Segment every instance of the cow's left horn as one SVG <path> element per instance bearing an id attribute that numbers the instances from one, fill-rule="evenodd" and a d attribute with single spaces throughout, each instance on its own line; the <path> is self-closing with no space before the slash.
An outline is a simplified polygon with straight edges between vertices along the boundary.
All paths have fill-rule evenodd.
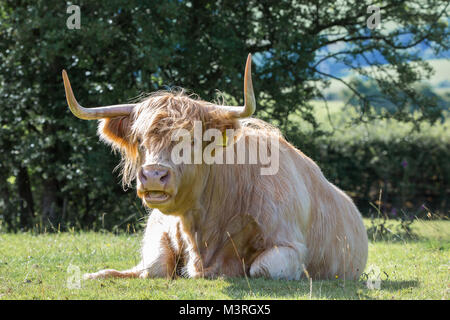
<path id="1" fill-rule="evenodd" d="M 236 118 L 244 118 L 249 117 L 255 112 L 256 106 L 256 102 L 252 83 L 251 68 L 252 59 L 251 58 L 251 54 L 249 54 L 247 60 L 245 69 L 244 80 L 244 106 L 234 107 L 236 106 L 221 106 L 221 109 L 224 109 L 228 111 L 231 117 Z"/>
<path id="2" fill-rule="evenodd" d="M 70 83 L 69 79 L 65 70 L 63 70 L 62 73 L 64 84 L 67 102 L 70 109 L 73 114 L 77 117 L 81 119 L 90 120 L 106 118 L 111 118 L 121 116 L 128 116 L 133 110 L 136 104 L 126 104 L 107 106 L 92 108 L 85 108 L 80 105 L 75 98 Z"/>

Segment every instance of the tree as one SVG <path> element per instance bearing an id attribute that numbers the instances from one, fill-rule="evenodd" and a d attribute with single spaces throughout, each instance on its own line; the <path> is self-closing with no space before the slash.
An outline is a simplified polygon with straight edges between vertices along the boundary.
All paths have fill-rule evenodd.
<path id="1" fill-rule="evenodd" d="M 330 79 L 341 81 L 353 92 L 361 108 L 360 121 L 368 121 L 376 116 L 392 116 L 403 121 L 414 121 L 406 106 L 413 102 L 421 112 L 420 121 L 435 121 L 442 111 L 427 98 L 417 94 L 412 85 L 431 73 L 431 69 L 414 50 L 425 43 L 436 55 L 449 50 L 447 1 L 434 0 L 382 1 L 378 2 L 354 0 L 330 1 L 212 1 L 131 1 L 125 2 L 116 0 L 105 2 L 79 1 L 82 28 L 70 30 L 66 27 L 67 7 L 72 4 L 59 1 L 7 1 L 0 2 L 0 147 L 0 172 L 0 213 L 10 228 L 19 225 L 28 228 L 39 222 L 54 228 L 61 223 L 88 225 L 99 221 L 105 211 L 115 217 L 109 221 L 120 224 L 136 211 L 134 193 L 118 205 L 115 196 L 121 193 L 117 178 L 110 173 L 117 161 L 94 137 L 96 123 L 76 120 L 66 107 L 61 77 L 62 68 L 68 70 L 79 101 L 87 106 L 117 103 L 146 92 L 176 85 L 190 89 L 205 99 L 214 99 L 218 88 L 233 102 L 242 103 L 242 72 L 246 54 L 254 54 L 254 81 L 259 115 L 276 123 L 288 134 L 294 129 L 287 120 L 289 114 L 296 112 L 316 126 L 309 100 L 322 96 L 322 87 Z M 396 108 L 393 113 L 370 114 L 372 99 L 334 73 L 325 71 L 321 66 L 329 61 L 342 64 L 377 83 L 379 89 Z M 367 27 L 368 5 L 379 5 L 381 20 L 379 27 L 372 30 Z"/>

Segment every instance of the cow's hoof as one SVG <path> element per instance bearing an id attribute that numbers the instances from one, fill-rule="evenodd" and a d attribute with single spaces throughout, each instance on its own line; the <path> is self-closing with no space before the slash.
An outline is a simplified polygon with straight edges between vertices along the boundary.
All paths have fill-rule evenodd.
<path id="1" fill-rule="evenodd" d="M 250 269 L 250 277 L 255 278 L 270 278 L 270 274 L 266 267 L 260 264 L 254 265 L 256 264 L 253 264 Z"/>

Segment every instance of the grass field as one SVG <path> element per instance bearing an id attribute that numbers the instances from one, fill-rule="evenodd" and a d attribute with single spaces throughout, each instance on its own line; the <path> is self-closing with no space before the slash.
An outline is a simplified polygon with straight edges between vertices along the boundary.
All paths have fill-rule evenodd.
<path id="1" fill-rule="evenodd" d="M 81 281 L 81 288 L 69 289 L 66 282 L 71 275 L 67 270 L 70 265 L 79 267 L 81 273 L 97 271 L 104 268 L 126 269 L 138 263 L 141 234 L 116 235 L 109 233 L 82 232 L 33 235 L 29 233 L 15 234 L 0 234 L 0 299 L 312 299 L 450 299 L 450 221 L 418 221 L 413 223 L 413 229 L 419 237 L 415 240 L 403 241 L 378 241 L 369 243 L 369 258 L 367 272 L 370 265 L 375 266 L 369 278 L 380 278 L 380 289 L 369 289 L 364 281 L 350 281 L 343 279 L 324 281 L 279 281 L 260 279 L 229 279 L 207 280 L 179 279 L 175 280 L 159 279 L 112 279 Z M 379 268 L 380 276 L 376 275 Z"/>

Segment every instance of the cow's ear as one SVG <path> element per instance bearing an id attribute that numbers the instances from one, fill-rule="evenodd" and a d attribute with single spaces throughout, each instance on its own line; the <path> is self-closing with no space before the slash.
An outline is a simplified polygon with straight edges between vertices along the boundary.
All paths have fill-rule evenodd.
<path id="1" fill-rule="evenodd" d="M 119 149 L 122 151 L 130 151 L 135 148 L 135 143 L 131 140 L 130 136 L 131 128 L 131 121 L 129 116 L 124 116 L 122 117 L 108 118 L 100 120 L 98 129 L 98 133 L 101 139 L 106 142 L 112 145 L 114 149 Z"/>

